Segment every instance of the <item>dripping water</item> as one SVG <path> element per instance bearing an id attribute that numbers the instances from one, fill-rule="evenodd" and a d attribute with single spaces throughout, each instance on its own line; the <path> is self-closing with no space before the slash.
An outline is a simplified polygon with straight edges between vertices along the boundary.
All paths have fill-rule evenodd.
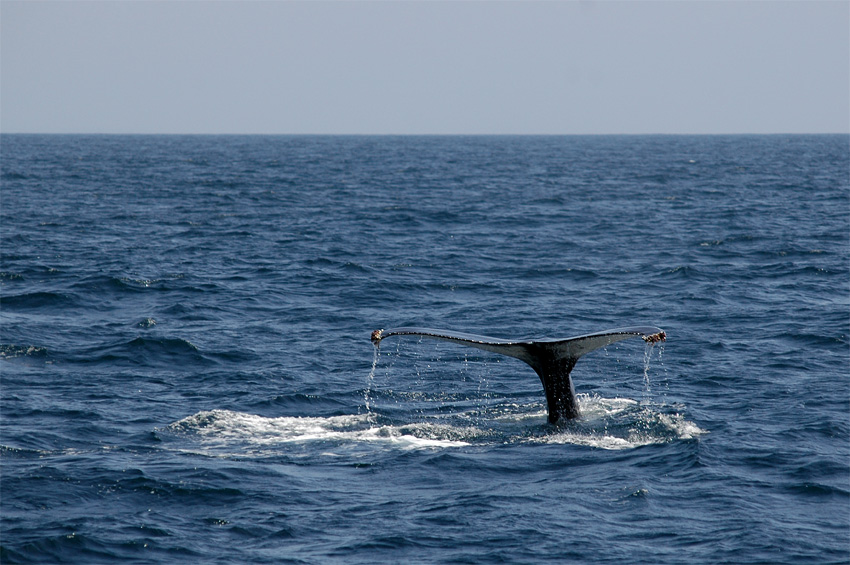
<path id="1" fill-rule="evenodd" d="M 646 342 L 644 350 L 644 364 L 643 368 L 644 386 L 642 405 L 650 404 L 652 393 L 651 383 L 649 374 L 654 350 L 655 350 L 656 343 Z M 658 350 L 658 361 L 661 362 L 663 350 L 663 344 L 660 344 Z"/>
<path id="2" fill-rule="evenodd" d="M 367 378 L 367 385 L 364 392 L 364 399 L 366 412 L 368 421 L 372 423 L 374 419 L 374 416 L 371 411 L 370 394 L 374 384 L 376 369 L 380 353 L 380 345 L 375 345 L 373 353 L 373 359 L 370 372 Z"/>

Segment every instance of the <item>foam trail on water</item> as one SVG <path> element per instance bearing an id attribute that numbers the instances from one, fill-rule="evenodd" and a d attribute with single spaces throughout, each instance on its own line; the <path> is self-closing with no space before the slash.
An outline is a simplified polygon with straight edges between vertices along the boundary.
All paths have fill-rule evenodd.
<path id="1" fill-rule="evenodd" d="M 436 424 L 414 424 L 403 426 L 374 426 L 369 414 L 326 417 L 284 417 L 270 418 L 252 414 L 217 409 L 200 412 L 169 425 L 167 431 L 181 435 L 189 434 L 198 438 L 204 447 L 216 449 L 234 449 L 262 447 L 271 448 L 292 444 L 300 444 L 316 442 L 323 444 L 331 443 L 345 445 L 372 443 L 391 444 L 405 449 L 453 447 L 467 445 L 465 441 L 459 440 L 456 436 L 462 435 L 452 426 Z"/>

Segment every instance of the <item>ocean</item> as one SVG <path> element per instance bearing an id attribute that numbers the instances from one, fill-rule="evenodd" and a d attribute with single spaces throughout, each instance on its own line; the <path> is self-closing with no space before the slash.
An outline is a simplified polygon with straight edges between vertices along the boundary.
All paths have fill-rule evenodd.
<path id="1" fill-rule="evenodd" d="M 847 135 L 699 136 L 212 136 L 2 135 L 0 139 L 0 560 L 4 563 L 847 563 L 850 558 L 850 140 Z M 632 338 L 585 355 L 572 372 L 582 417 L 550 426 L 541 381 L 528 366 L 510 357 L 414 336 L 386 337 L 377 349 L 369 340 L 372 330 L 415 325 L 513 339 L 562 338 L 637 324 L 666 330 L 667 342 L 650 345 Z"/>

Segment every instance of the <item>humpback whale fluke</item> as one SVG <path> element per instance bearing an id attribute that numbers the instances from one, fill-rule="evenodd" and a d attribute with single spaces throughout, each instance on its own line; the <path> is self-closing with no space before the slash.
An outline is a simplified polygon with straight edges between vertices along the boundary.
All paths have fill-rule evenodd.
<path id="1" fill-rule="evenodd" d="M 543 385 L 547 402 L 549 424 L 555 424 L 561 419 L 573 419 L 580 415 L 570 373 L 580 357 L 594 350 L 631 337 L 640 337 L 649 344 L 666 340 L 666 333 L 658 327 L 641 326 L 615 329 L 564 339 L 549 339 L 530 341 L 506 340 L 465 333 L 410 327 L 373 331 L 370 338 L 377 348 L 382 339 L 393 336 L 412 335 L 447 341 L 517 358 L 528 364 L 539 376 Z"/>

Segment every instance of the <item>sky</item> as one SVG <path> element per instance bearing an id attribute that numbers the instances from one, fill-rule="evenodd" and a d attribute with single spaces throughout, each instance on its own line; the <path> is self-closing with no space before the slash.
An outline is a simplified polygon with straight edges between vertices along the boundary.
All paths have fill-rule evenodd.
<path id="1" fill-rule="evenodd" d="M 695 1 L 433 2 L 391 1 L 374 2 L 65 0 L 61 1 L 0 0 L 0 132 L 14 133 L 509 134 L 611 134 L 850 133 L 850 1 Z"/>

